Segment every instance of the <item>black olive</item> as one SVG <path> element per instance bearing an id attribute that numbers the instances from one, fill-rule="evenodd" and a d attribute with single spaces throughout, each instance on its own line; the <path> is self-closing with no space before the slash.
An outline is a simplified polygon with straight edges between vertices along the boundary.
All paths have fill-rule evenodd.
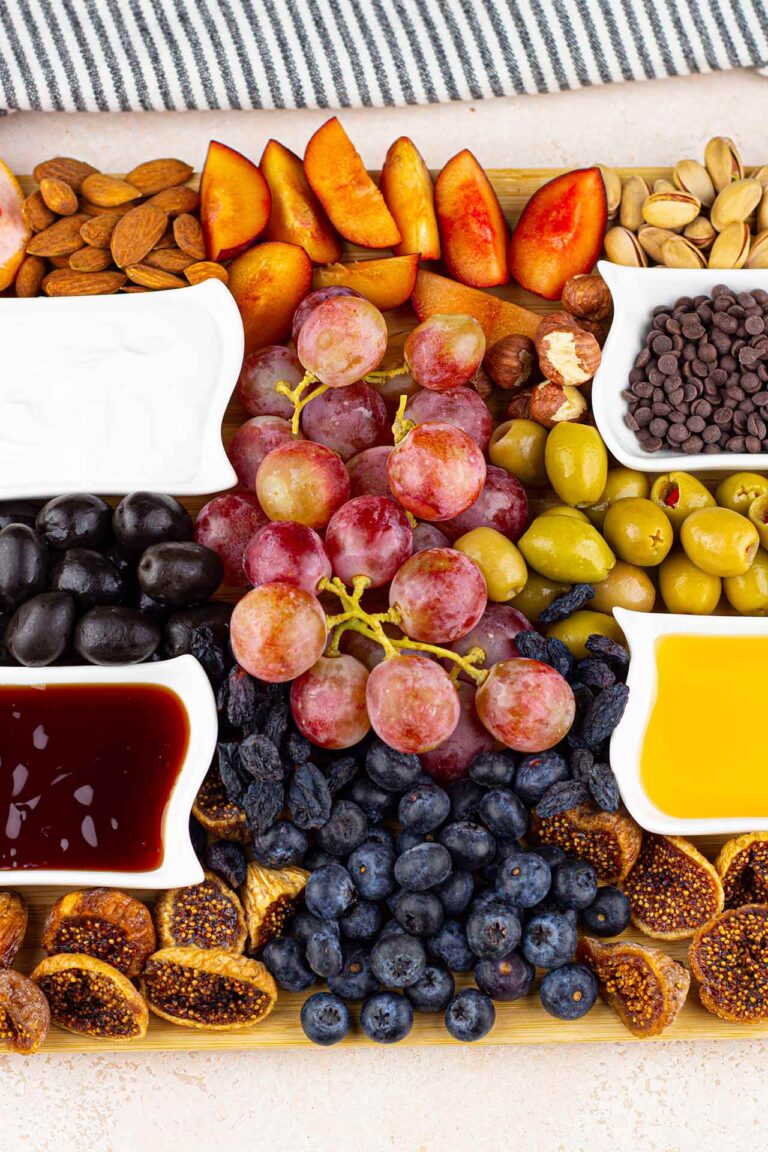
<path id="1" fill-rule="evenodd" d="M 141 590 L 163 605 L 174 607 L 192 606 L 203 603 L 217 590 L 223 578 L 223 566 L 218 554 L 203 545 L 191 542 L 163 542 L 151 546 L 145 550 L 139 562 L 137 573 Z"/>
<path id="2" fill-rule="evenodd" d="M 171 610 L 143 592 L 139 590 L 132 600 L 137 609 L 154 620 L 162 627 Z"/>
<path id="3" fill-rule="evenodd" d="M 167 495 L 149 492 L 135 492 L 126 496 L 117 506 L 113 515 L 113 531 L 119 543 L 125 548 L 134 552 L 142 552 L 151 545 L 166 541 L 190 541 L 193 536 L 193 523 L 189 514 L 177 500 Z"/>
<path id="4" fill-rule="evenodd" d="M 0 502 L 0 530 L 11 523 L 22 523 L 34 529 L 37 515 L 42 505 L 43 501 L 27 500 L 8 500 Z"/>
<path id="5" fill-rule="evenodd" d="M 9 622 L 5 632 L 4 641 L 11 655 L 24 666 L 37 667 L 49 665 L 63 654 L 67 647 L 75 624 L 76 615 L 75 602 L 67 592 L 54 591 L 40 594 L 27 601 L 19 607 Z"/>
<path id="6" fill-rule="evenodd" d="M 123 597 L 125 589 L 124 582 L 108 559 L 97 551 L 81 548 L 74 548 L 66 551 L 54 562 L 50 584 L 53 589 L 70 593 L 76 601 L 78 608 L 82 611 L 98 605 L 119 603 Z"/>
<path id="7" fill-rule="evenodd" d="M 221 648 L 226 649 L 229 638 L 229 621 L 232 613 L 233 605 L 223 602 L 213 602 L 176 612 L 168 620 L 165 626 L 163 640 L 163 654 L 170 658 L 190 653 L 194 639 L 194 632 L 201 627 L 208 627 L 211 631 L 213 642 Z"/>
<path id="8" fill-rule="evenodd" d="M 48 582 L 48 551 L 43 541 L 35 530 L 24 524 L 11 524 L 0 530 L 0 608 L 11 613 L 25 600 L 45 590 Z"/>
<path id="9" fill-rule="evenodd" d="M 133 608 L 113 605 L 92 608 L 81 617 L 75 629 L 74 645 L 77 652 L 90 663 L 102 665 L 132 664 L 141 662 L 152 656 L 159 644 L 161 634 L 158 625 L 146 615 Z"/>
<path id="10" fill-rule="evenodd" d="M 47 502 L 38 513 L 36 527 L 51 547 L 60 550 L 75 547 L 95 547 L 105 542 L 110 534 L 111 510 L 108 504 L 99 497 L 85 493 L 76 493 L 57 497 Z"/>

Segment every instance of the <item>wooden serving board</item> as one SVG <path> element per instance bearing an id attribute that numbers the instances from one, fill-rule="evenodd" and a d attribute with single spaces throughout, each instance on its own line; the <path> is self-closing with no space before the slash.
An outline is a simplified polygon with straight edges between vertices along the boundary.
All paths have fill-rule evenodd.
<path id="1" fill-rule="evenodd" d="M 281 992 L 275 1009 L 263 1023 L 251 1030 L 216 1033 L 178 1027 L 152 1016 L 146 1037 L 129 1043 L 87 1040 L 53 1026 L 43 1050 L 50 1052 L 205 1050 L 311 1046 L 299 1024 L 299 1008 L 305 996 Z M 496 1026 L 482 1043 L 496 1045 L 512 1044 L 621 1042 L 635 1039 L 601 1000 L 583 1020 L 567 1023 L 553 1019 L 544 1011 L 535 992 L 521 1001 L 496 1005 Z M 701 1040 L 768 1038 L 768 1025 L 736 1025 L 716 1018 L 701 1006 L 694 981 L 687 1002 L 675 1025 L 662 1036 L 664 1040 Z M 487 171 L 510 223 L 514 224 L 527 200 L 539 186 L 557 174 L 553 169 L 499 169 Z M 53 902 L 66 890 L 55 886 L 23 889 L 30 911 L 30 928 L 17 967 L 28 973 L 43 955 L 39 947 L 45 915 Z M 412 1045 L 453 1045 L 440 1016 L 416 1014 L 413 1030 L 405 1043 Z M 551 310 L 551 305 L 512 283 L 490 291 L 540 313 Z M 232 399 L 223 422 L 223 438 L 227 444 L 246 416 L 236 398 Z M 386 314 L 392 334 L 410 330 L 416 321 L 408 307 Z M 648 181 L 671 176 L 668 168 L 618 169 L 622 177 L 638 173 Z M 698 847 L 712 860 L 726 837 L 698 838 Z M 677 959 L 687 960 L 686 941 L 674 943 L 658 942 L 662 949 Z M 357 1027 L 344 1044 L 370 1044 Z M 636 931 L 628 931 L 625 937 L 652 945 L 656 943 Z M 184 500 L 190 511 L 196 514 L 206 498 Z M 20 178 L 25 193 L 37 187 L 30 177 Z M 365 250 L 349 249 L 347 257 L 373 255 Z M 532 501 L 533 511 L 541 504 L 554 502 L 554 496 Z M 153 893 L 139 891 L 134 894 L 152 904 Z M 460 984 L 471 984 L 471 978 L 459 977 Z"/>

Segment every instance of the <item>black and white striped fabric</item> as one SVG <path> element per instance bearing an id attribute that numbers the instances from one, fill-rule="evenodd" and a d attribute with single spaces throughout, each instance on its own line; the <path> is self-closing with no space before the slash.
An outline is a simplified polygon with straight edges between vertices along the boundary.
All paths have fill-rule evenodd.
<path id="1" fill-rule="evenodd" d="M 768 64 L 768 0 L 0 0 L 0 109 L 90 111 L 379 106 L 469 100 Z"/>

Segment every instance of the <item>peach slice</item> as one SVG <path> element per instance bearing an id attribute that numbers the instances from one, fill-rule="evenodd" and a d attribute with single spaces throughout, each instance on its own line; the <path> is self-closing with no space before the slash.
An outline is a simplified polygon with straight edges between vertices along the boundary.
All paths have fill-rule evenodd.
<path id="1" fill-rule="evenodd" d="M 436 260 L 440 258 L 440 240 L 434 204 L 434 189 L 431 176 L 422 156 L 408 137 L 401 137 L 389 147 L 382 172 L 380 183 L 381 191 L 401 233 L 402 239 L 393 249 L 396 256 L 418 252 L 424 260 Z"/>
<path id="2" fill-rule="evenodd" d="M 260 160 L 260 169 L 268 184 L 271 195 L 271 214 L 265 232 L 265 239 L 297 244 L 303 247 L 314 263 L 332 263 L 340 258 L 342 249 L 340 241 L 317 197 L 311 188 L 305 174 L 301 158 L 274 139 L 269 139 Z"/>
<path id="3" fill-rule="evenodd" d="M 321 126 L 310 139 L 305 152 L 304 167 L 308 182 L 319 199 L 333 224 L 345 239 L 360 246 L 370 248 L 387 248 L 399 244 L 402 238 L 399 229 L 380 192 L 367 172 L 360 156 L 337 118 L 333 116 Z"/>
<path id="4" fill-rule="evenodd" d="M 465 149 L 449 160 L 440 173 L 435 184 L 435 205 L 442 244 L 443 261 L 450 275 L 462 283 L 476 288 L 502 285 L 509 279 L 507 260 L 509 230 L 499 201 L 485 173 L 472 153 Z"/>
<path id="5" fill-rule="evenodd" d="M 540 316 L 520 306 L 470 287 L 463 286 L 447 278 L 425 270 L 419 270 L 411 302 L 420 322 L 435 314 L 459 314 L 474 316 L 482 326 L 489 347 L 506 335 L 521 334 L 534 339 L 541 320 Z"/>
<path id="6" fill-rule="evenodd" d="M 412 294 L 415 286 L 419 263 L 418 254 L 395 257 L 355 261 L 347 264 L 335 263 L 315 268 L 313 275 L 313 289 L 341 286 L 354 289 L 378 308 L 383 311 L 398 307 L 406 302 Z"/>
<path id="7" fill-rule="evenodd" d="M 0 290 L 4 290 L 12 284 L 25 253 L 25 246 L 30 234 L 22 218 L 23 193 L 15 176 L 4 163 L 0 160 Z"/>
<path id="8" fill-rule="evenodd" d="M 292 317 L 298 305 L 311 288 L 312 268 L 310 259 L 302 247 L 277 241 L 269 241 L 256 246 L 235 259 L 229 267 L 229 286 L 240 311 L 245 332 L 245 355 L 268 345 L 278 344 L 290 334 Z"/>
<path id="9" fill-rule="evenodd" d="M 268 184 L 256 165 L 236 151 L 216 141 L 210 141 L 200 185 L 200 214 L 205 240 L 208 259 L 219 262 L 234 258 L 253 245 L 266 226 L 270 216 L 271 198 Z"/>

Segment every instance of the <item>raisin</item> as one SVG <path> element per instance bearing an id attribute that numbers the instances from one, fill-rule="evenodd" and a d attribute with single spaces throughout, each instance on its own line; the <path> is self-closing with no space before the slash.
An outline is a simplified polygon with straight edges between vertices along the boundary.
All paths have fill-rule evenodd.
<path id="1" fill-rule="evenodd" d="M 327 822 L 332 808 L 332 795 L 327 779 L 319 769 L 309 761 L 297 767 L 288 788 L 287 797 L 287 805 L 294 824 L 299 828 L 305 830 L 319 828 Z"/>
<path id="2" fill-rule="evenodd" d="M 548 655 L 547 642 L 544 637 L 534 631 L 524 631 L 517 634 L 515 638 L 515 644 L 520 655 L 525 658 L 538 660 L 544 663 L 548 663 Z"/>
<path id="3" fill-rule="evenodd" d="M 620 794 L 616 779 L 609 765 L 604 763 L 596 763 L 589 769 L 587 784 L 590 794 L 598 807 L 607 812 L 617 812 L 620 802 Z"/>
<path id="4" fill-rule="evenodd" d="M 306 738 L 295 730 L 288 733 L 285 743 L 285 754 L 292 767 L 293 766 L 305 763 L 312 757 L 312 746 Z"/>
<path id="5" fill-rule="evenodd" d="M 547 651 L 547 657 L 546 662 L 563 676 L 564 678 L 569 679 L 573 673 L 575 665 L 574 659 L 570 651 L 562 641 L 556 638 L 552 638 L 546 641 Z"/>
<path id="6" fill-rule="evenodd" d="M 237 743 L 231 742 L 220 742 L 217 746 L 217 760 L 220 779 L 229 800 L 236 804 L 240 803 L 245 789 L 245 784 L 241 775 L 240 769 L 239 748 Z"/>
<path id="7" fill-rule="evenodd" d="M 580 781 L 568 780 L 553 784 L 547 791 L 535 810 L 537 816 L 543 819 L 551 817 L 576 807 L 589 800 L 590 794 L 586 785 Z"/>
<path id="8" fill-rule="evenodd" d="M 234 889 L 238 888 L 245 882 L 247 870 L 247 862 L 243 849 L 239 844 L 229 841 L 217 841 L 208 847 L 205 857 L 206 867 L 217 874 Z"/>
<path id="9" fill-rule="evenodd" d="M 590 658 L 586 658 L 578 662 L 575 670 L 575 674 L 579 681 L 591 687 L 603 689 L 616 683 L 616 675 L 606 661 Z"/>
<path id="10" fill-rule="evenodd" d="M 595 596 L 595 590 L 592 585 L 585 583 L 575 585 L 567 592 L 554 599 L 540 614 L 539 619 L 542 624 L 550 624 L 565 620 L 577 611 L 581 610 Z"/>
<path id="11" fill-rule="evenodd" d="M 334 797 L 359 774 L 360 767 L 356 759 L 350 755 L 335 760 L 331 766 L 328 777 L 328 782 L 331 793 Z"/>
<path id="12" fill-rule="evenodd" d="M 252 734 L 240 743 L 239 754 L 240 762 L 244 770 L 253 778 L 267 782 L 278 782 L 282 783 L 284 774 L 280 755 L 276 746 L 266 735 Z"/>
<path id="13" fill-rule="evenodd" d="M 271 828 L 284 806 L 284 791 L 283 784 L 270 780 L 255 779 L 246 790 L 241 803 L 246 815 L 246 822 L 249 829 L 257 835 L 263 835 Z"/>
<path id="14" fill-rule="evenodd" d="M 226 713 L 229 724 L 236 728 L 243 728 L 253 717 L 256 711 L 256 691 L 253 679 L 245 670 L 236 665 L 232 668 L 227 679 L 227 694 Z"/>
<path id="15" fill-rule="evenodd" d="M 589 749 L 583 748 L 574 748 L 570 755 L 569 761 L 570 769 L 573 779 L 581 782 L 587 784 L 589 779 L 589 773 L 594 763 L 594 755 Z"/>
<path id="16" fill-rule="evenodd" d="M 190 638 L 189 652 L 198 660 L 212 685 L 216 688 L 225 677 L 227 669 L 227 662 L 223 650 L 215 641 L 212 629 L 207 626 L 201 626 L 193 629 Z"/>
<path id="17" fill-rule="evenodd" d="M 586 649 L 597 657 L 614 663 L 621 671 L 625 672 L 629 664 L 629 653 L 622 645 L 602 634 L 593 634 L 585 642 Z"/>
<path id="18" fill-rule="evenodd" d="M 580 736 L 586 746 L 595 749 L 600 747 L 616 728 L 622 717 L 628 700 L 629 690 L 625 684 L 619 683 L 601 691 L 589 706 L 581 726 Z"/>
<path id="19" fill-rule="evenodd" d="M 264 725 L 264 734 L 277 748 L 281 746 L 288 729 L 290 718 L 290 710 L 288 701 L 284 698 L 274 704 L 270 710 Z"/>

